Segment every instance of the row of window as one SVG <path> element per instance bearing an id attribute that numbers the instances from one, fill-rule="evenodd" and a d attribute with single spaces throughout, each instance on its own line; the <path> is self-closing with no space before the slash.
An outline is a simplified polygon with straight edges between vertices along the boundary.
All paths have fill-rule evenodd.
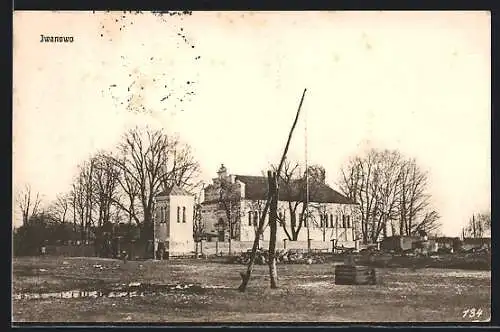
<path id="1" fill-rule="evenodd" d="M 251 226 L 256 226 L 258 225 L 259 217 L 259 211 L 249 211 L 248 214 L 248 225 Z"/>
<path id="2" fill-rule="evenodd" d="M 177 207 L 177 223 L 181 223 L 181 219 L 182 221 L 182 223 L 186 223 L 186 207 Z M 159 220 L 160 223 L 165 223 L 169 220 L 168 219 L 167 207 L 160 207 L 160 211 Z M 181 208 L 182 209 L 182 220 L 181 218 Z"/>
<path id="3" fill-rule="evenodd" d="M 342 215 L 342 219 L 340 224 L 340 216 L 336 215 L 334 221 L 334 214 L 322 214 L 320 220 L 319 224 L 320 228 L 336 228 L 334 227 L 343 228 L 351 228 L 352 226 L 350 215 Z M 257 226 L 258 224 L 260 213 L 259 211 L 248 211 L 248 226 Z M 303 227 L 307 227 L 307 221 L 302 219 L 304 215 L 301 213 L 297 213 L 296 220 L 302 220 Z M 286 222 L 286 216 L 283 212 L 279 212 L 279 218 L 282 222 Z"/>
<path id="4" fill-rule="evenodd" d="M 340 220 L 340 216 L 336 215 L 334 221 L 333 214 L 322 214 L 321 216 L 320 223 L 320 227 L 323 228 L 336 228 L 334 227 L 343 228 L 351 228 L 352 226 L 350 215 L 342 215 L 342 220 Z"/>

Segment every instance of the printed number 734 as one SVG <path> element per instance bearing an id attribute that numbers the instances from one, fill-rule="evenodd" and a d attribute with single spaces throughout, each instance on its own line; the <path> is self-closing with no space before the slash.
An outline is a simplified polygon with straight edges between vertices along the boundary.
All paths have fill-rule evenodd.
<path id="1" fill-rule="evenodd" d="M 477 319 L 481 317 L 483 313 L 482 309 L 471 308 L 463 310 L 463 318 L 475 318 Z"/>

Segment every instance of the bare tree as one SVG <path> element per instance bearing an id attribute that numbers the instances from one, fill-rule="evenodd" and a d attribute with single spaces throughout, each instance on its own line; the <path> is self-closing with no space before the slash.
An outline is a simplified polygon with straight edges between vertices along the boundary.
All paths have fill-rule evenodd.
<path id="1" fill-rule="evenodd" d="M 311 221 L 313 225 L 320 228 L 322 232 L 322 240 L 326 242 L 328 223 L 327 205 L 323 203 L 311 203 L 311 210 L 318 212 L 315 214 L 311 212 L 310 221 Z M 319 216 L 319 219 L 315 217 L 315 215 Z"/>
<path id="2" fill-rule="evenodd" d="M 401 178 L 401 155 L 395 151 L 383 151 L 381 154 L 375 157 L 376 163 L 373 174 L 372 185 L 376 200 L 374 206 L 374 210 L 372 214 L 371 228 L 371 232 L 370 236 L 372 240 L 378 239 L 382 232 L 386 232 L 388 222 L 393 219 L 397 218 L 398 197 L 401 191 L 398 184 Z"/>
<path id="3" fill-rule="evenodd" d="M 402 175 L 400 180 L 401 192 L 399 205 L 400 215 L 400 234 L 409 235 L 414 235 L 420 230 L 425 230 L 423 226 L 433 227 L 431 221 L 438 221 L 437 214 L 429 214 L 428 208 L 430 196 L 426 193 L 427 187 L 427 174 L 421 171 L 417 165 L 415 159 L 411 159 L 404 162 L 401 166 L 401 173 Z"/>
<path id="4" fill-rule="evenodd" d="M 202 219 L 202 213 L 201 194 L 203 190 L 203 185 L 200 191 L 195 197 L 195 202 L 193 214 L 193 236 L 196 242 L 200 240 L 205 232 L 205 226 Z"/>
<path id="5" fill-rule="evenodd" d="M 258 238 L 263 239 L 263 233 L 266 229 L 268 225 L 268 220 L 265 215 L 263 215 L 266 202 L 265 200 L 248 200 L 244 202 L 248 211 L 248 225 L 253 226 L 255 234 Z M 263 227 L 261 233 L 259 233 L 259 221 L 262 216 L 264 221 Z M 240 218 L 244 218 L 243 213 Z"/>
<path id="6" fill-rule="evenodd" d="M 414 224 L 413 233 L 411 234 L 415 234 L 422 230 L 429 234 L 430 233 L 439 233 L 441 226 L 440 220 L 440 216 L 438 212 L 434 210 L 425 213 L 419 222 L 415 225 Z"/>
<path id="7" fill-rule="evenodd" d="M 113 229 L 112 218 L 112 207 L 116 201 L 118 186 L 118 178 L 121 170 L 116 166 L 111 155 L 106 152 L 98 152 L 92 157 L 93 171 L 91 178 L 93 191 L 92 192 L 93 205 L 96 210 L 96 221 L 94 227 L 95 240 L 95 245 L 98 252 L 105 253 L 108 248 L 109 242 L 105 238 L 106 234 L 111 234 Z"/>
<path id="8" fill-rule="evenodd" d="M 112 156 L 104 152 L 100 152 L 93 157 L 94 165 L 94 170 L 92 177 L 94 191 L 93 193 L 98 212 L 97 228 L 101 228 L 103 225 L 111 222 L 111 206 L 116 200 L 118 185 L 118 180 L 120 173 L 120 169 L 115 164 L 112 158 Z"/>
<path id="9" fill-rule="evenodd" d="M 49 208 L 49 209 L 54 217 L 54 221 L 61 223 L 66 223 L 68 219 L 68 215 L 70 211 L 71 207 L 71 194 L 58 194 L 55 200 Z"/>
<path id="10" fill-rule="evenodd" d="M 30 185 L 26 185 L 23 190 L 18 193 L 17 198 L 18 206 L 22 215 L 22 219 L 24 226 L 29 222 L 30 218 L 37 214 L 39 212 L 39 208 L 41 201 L 39 193 L 34 194 L 34 198 Z"/>
<path id="11" fill-rule="evenodd" d="M 193 230 L 193 236 L 196 242 L 200 240 L 205 232 L 205 226 L 202 219 L 201 214 L 202 206 L 201 204 L 197 202 L 194 207 Z"/>
<path id="12" fill-rule="evenodd" d="M 219 223 L 223 223 L 218 225 L 221 229 L 228 230 L 229 239 L 229 255 L 231 255 L 231 249 L 232 240 L 239 234 L 236 234 L 237 229 L 241 220 L 241 203 L 240 205 L 241 196 L 238 185 L 237 183 L 232 183 L 230 179 L 226 177 L 227 178 L 220 178 L 218 187 L 219 191 L 218 202 L 219 208 L 224 214 L 224 218 L 219 218 Z"/>
<path id="13" fill-rule="evenodd" d="M 79 172 L 74 181 L 71 193 L 71 206 L 73 210 L 74 223 L 79 225 L 80 232 L 82 241 L 88 240 L 90 239 L 95 220 L 92 218 L 94 217 L 95 205 L 94 195 L 95 195 L 93 179 L 95 161 L 92 157 L 90 161 L 86 161 L 79 165 Z"/>
<path id="14" fill-rule="evenodd" d="M 72 189 L 70 193 L 70 197 L 71 207 L 73 218 L 73 228 L 75 232 L 79 230 L 81 240 L 84 240 L 83 221 L 84 219 L 82 211 L 83 211 L 81 199 L 82 195 L 81 190 L 82 187 L 80 186 L 79 179 L 76 179 L 72 185 Z"/>
<path id="15" fill-rule="evenodd" d="M 489 233 L 487 232 L 491 232 L 491 215 L 489 211 L 487 212 L 477 213 L 473 214 L 469 221 L 463 229 L 463 237 L 474 238 L 479 238 L 483 237 Z"/>
<path id="16" fill-rule="evenodd" d="M 128 224 L 130 224 L 134 221 L 137 225 L 141 223 L 141 216 L 138 210 L 138 205 L 139 203 L 138 198 L 140 193 L 138 184 L 129 172 L 125 172 L 121 168 L 117 178 L 119 189 L 118 194 L 114 198 L 113 203 L 128 215 Z M 117 160 L 121 160 L 121 163 L 125 164 L 125 156 L 121 157 L 116 157 L 115 162 Z"/>
<path id="17" fill-rule="evenodd" d="M 152 239 L 152 225 L 154 205 L 154 197 L 159 194 L 161 190 L 169 190 L 175 185 L 188 190 L 195 188 L 198 183 L 196 179 L 199 170 L 199 166 L 192 156 L 189 147 L 180 143 L 178 139 L 168 136 L 161 130 L 143 129 L 136 127 L 125 134 L 122 141 L 119 145 L 120 158 L 114 158 L 114 162 L 123 174 L 119 184 L 129 198 L 129 206 L 119 205 L 138 221 L 140 221 L 132 207 L 136 196 L 141 206 L 143 231 L 140 236 L 144 239 Z"/>
<path id="18" fill-rule="evenodd" d="M 308 173 L 309 179 L 315 183 L 320 183 L 324 184 L 326 180 L 326 172 L 324 167 L 320 165 L 309 165 L 307 168 L 306 172 Z"/>
<path id="19" fill-rule="evenodd" d="M 286 196 L 285 200 L 288 207 L 287 211 L 290 224 L 287 224 L 285 215 L 278 217 L 278 223 L 282 228 L 289 241 L 296 241 L 307 217 L 306 214 L 307 209 L 306 198 L 306 182 L 304 178 L 300 173 L 300 165 L 297 163 L 292 163 L 285 159 L 281 172 L 278 174 L 279 178 L 279 187 L 281 187 L 283 195 Z"/>
<path id="20" fill-rule="evenodd" d="M 380 151 L 371 149 L 365 156 L 357 156 L 351 159 L 342 170 L 342 177 L 340 187 L 345 195 L 359 204 L 361 236 L 364 243 L 377 241 L 381 235 L 386 235 L 387 226 L 391 226 L 393 235 L 399 222 L 399 235 L 414 235 L 421 230 L 436 230 L 439 226 L 439 213 L 430 210 L 429 203 L 430 195 L 427 194 L 427 174 L 421 171 L 414 159 L 405 160 L 401 154 L 397 151 L 384 150 Z"/>

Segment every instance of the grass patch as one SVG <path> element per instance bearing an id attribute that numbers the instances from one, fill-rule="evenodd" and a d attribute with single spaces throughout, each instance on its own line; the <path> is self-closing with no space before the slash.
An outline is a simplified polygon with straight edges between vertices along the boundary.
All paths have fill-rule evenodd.
<path id="1" fill-rule="evenodd" d="M 377 268 L 377 274 L 382 281 L 379 285 L 367 286 L 334 285 L 334 263 L 306 265 L 278 265 L 279 289 L 270 290 L 267 266 L 256 266 L 247 292 L 241 293 L 236 290 L 241 280 L 238 272 L 245 271 L 245 266 L 193 260 L 165 261 L 130 261 L 126 263 L 116 260 L 93 258 L 15 258 L 13 264 L 13 293 L 27 292 L 49 292 L 88 287 L 104 287 L 111 284 L 136 282 L 168 284 L 175 283 L 190 283 L 213 287 L 200 294 L 189 294 L 179 293 L 127 298 L 98 298 L 13 300 L 13 321 L 53 322 L 271 322 L 392 322 L 396 321 L 409 322 L 463 322 L 471 319 L 462 317 L 463 310 L 470 308 L 482 309 L 483 313 L 481 319 L 489 319 L 491 309 L 491 272 L 485 271 L 428 268 L 414 270 L 405 268 Z"/>

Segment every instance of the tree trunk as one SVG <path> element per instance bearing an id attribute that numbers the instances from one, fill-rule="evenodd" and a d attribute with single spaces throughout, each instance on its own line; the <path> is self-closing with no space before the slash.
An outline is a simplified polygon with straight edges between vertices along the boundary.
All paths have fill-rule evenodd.
<path id="1" fill-rule="evenodd" d="M 269 170 L 268 175 L 269 190 L 271 198 L 270 202 L 269 223 L 270 229 L 269 252 L 269 263 L 270 285 L 272 289 L 278 288 L 277 283 L 276 255 L 276 246 L 277 224 L 277 192 L 276 173 L 271 173 Z"/>
<path id="2" fill-rule="evenodd" d="M 232 213 L 232 206 L 230 202 L 229 204 L 229 214 L 228 218 L 229 224 L 229 236 L 228 251 L 228 255 L 231 256 L 232 254 L 232 240 L 233 232 Z"/>
<path id="3" fill-rule="evenodd" d="M 476 227 L 475 218 L 473 214 L 472 220 L 473 236 L 474 238 L 478 237 L 476 235 Z"/>

